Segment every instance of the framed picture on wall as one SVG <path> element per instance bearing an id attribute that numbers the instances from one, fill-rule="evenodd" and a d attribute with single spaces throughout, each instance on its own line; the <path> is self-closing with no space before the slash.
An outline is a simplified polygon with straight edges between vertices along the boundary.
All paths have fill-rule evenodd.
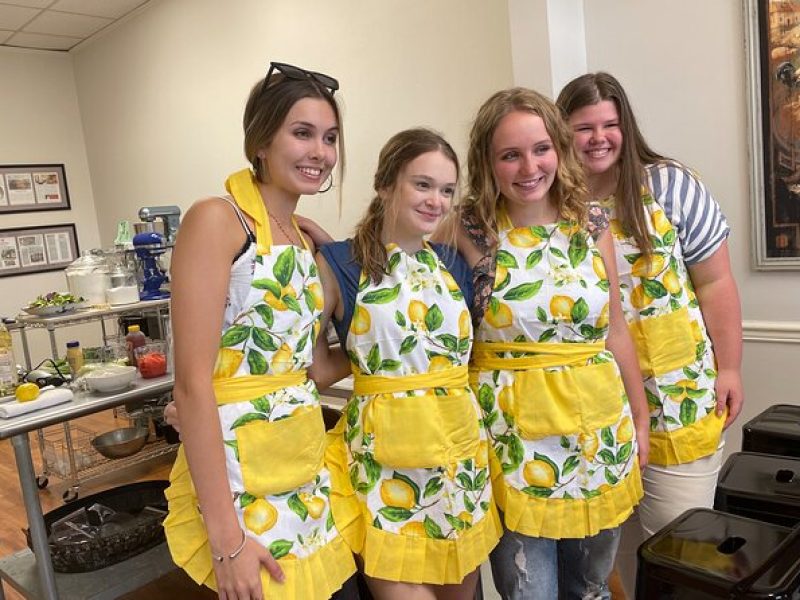
<path id="1" fill-rule="evenodd" d="M 0 166 L 0 214 L 36 211 L 59 210 L 70 209 L 70 204 L 65 172 L 64 164 L 45 164 L 41 165 L 6 165 Z"/>
<path id="2" fill-rule="evenodd" d="M 20 228 L 0 229 L 0 277 L 12 276 L 63 269 L 78 257 L 79 253 L 75 224 L 65 224 Z"/>

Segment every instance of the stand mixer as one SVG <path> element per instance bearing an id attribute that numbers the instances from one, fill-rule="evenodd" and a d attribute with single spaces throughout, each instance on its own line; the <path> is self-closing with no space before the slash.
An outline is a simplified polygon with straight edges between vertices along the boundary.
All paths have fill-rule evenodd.
<path id="1" fill-rule="evenodd" d="M 162 265 L 161 258 L 170 248 L 162 235 L 154 231 L 147 231 L 135 235 L 133 239 L 134 250 L 139 263 L 138 273 L 140 290 L 139 294 L 140 300 L 157 300 L 171 297 L 169 291 L 160 289 L 168 280 L 166 269 Z"/>

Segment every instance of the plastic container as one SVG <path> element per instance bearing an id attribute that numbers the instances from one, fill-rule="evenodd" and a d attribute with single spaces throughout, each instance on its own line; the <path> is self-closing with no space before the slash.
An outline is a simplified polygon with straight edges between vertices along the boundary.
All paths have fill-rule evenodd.
<path id="1" fill-rule="evenodd" d="M 670 599 L 683 600 L 706 600 L 720 598 L 788 600 L 795 600 L 800 592 L 800 529 L 794 529 L 707 509 L 694 509 L 686 512 L 639 546 L 636 598 L 640 600 Z"/>
<path id="2" fill-rule="evenodd" d="M 125 336 L 125 340 L 129 363 L 132 366 L 137 366 L 135 351 L 135 349 L 145 345 L 147 341 L 145 335 L 141 330 L 139 325 L 129 325 L 127 331 L 127 335 Z"/>
<path id="3" fill-rule="evenodd" d="M 780 525 L 792 527 L 800 524 L 800 458 L 743 452 L 731 454 L 720 473 L 716 490 L 714 507 L 718 510 Z"/>
<path id="4" fill-rule="evenodd" d="M 137 367 L 142 378 L 152 378 L 159 377 L 166 374 L 168 370 L 167 365 L 167 345 L 162 341 L 154 341 L 134 349 Z"/>
<path id="5" fill-rule="evenodd" d="M 772 406 L 742 426 L 743 436 L 742 451 L 788 456 L 800 457 L 800 406 L 796 405 L 781 404 Z"/>
<path id="6" fill-rule="evenodd" d="M 16 363 L 13 351 L 13 344 L 11 335 L 4 323 L 0 319 L 0 396 L 13 395 L 18 381 Z"/>
<path id="7" fill-rule="evenodd" d="M 79 341 L 71 341 L 66 344 L 67 349 L 66 356 L 73 378 L 75 378 L 84 364 L 84 356 Z"/>
<path id="8" fill-rule="evenodd" d="M 108 264 L 100 251 L 84 251 L 79 258 L 66 267 L 65 273 L 70 293 L 77 297 L 82 297 L 92 305 L 104 305 L 106 301 L 106 290 L 111 287 L 111 283 Z"/>

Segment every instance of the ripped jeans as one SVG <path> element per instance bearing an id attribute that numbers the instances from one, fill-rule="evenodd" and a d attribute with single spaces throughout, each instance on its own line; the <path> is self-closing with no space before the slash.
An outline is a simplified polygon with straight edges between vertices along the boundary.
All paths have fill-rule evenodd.
<path id="1" fill-rule="evenodd" d="M 597 535 L 580 539 L 564 539 L 558 540 L 526 536 L 506 529 L 499 544 L 489 556 L 496 589 L 504 600 L 570 600 L 611 599 L 608 582 L 620 538 L 620 528 L 602 530 Z"/>

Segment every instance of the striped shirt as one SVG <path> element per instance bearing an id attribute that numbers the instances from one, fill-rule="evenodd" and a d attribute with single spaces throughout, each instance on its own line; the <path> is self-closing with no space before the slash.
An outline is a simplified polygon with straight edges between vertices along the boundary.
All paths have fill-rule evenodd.
<path id="1" fill-rule="evenodd" d="M 648 165 L 645 169 L 647 180 L 646 185 L 651 191 L 654 199 L 663 209 L 667 217 L 676 229 L 680 240 L 684 259 L 687 265 L 694 265 L 712 256 L 729 235 L 730 229 L 720 208 L 706 187 L 692 171 L 678 163 L 670 161 Z"/>

